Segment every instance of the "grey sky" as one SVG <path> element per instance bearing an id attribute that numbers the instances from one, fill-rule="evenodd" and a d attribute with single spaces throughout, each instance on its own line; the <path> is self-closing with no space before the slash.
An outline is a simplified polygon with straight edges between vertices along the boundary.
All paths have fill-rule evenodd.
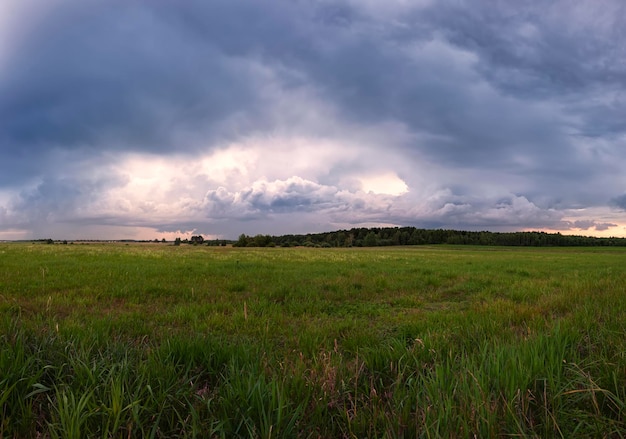
<path id="1" fill-rule="evenodd" d="M 197 234 L 233 238 L 242 233 L 309 233 L 363 225 L 407 225 L 475 230 L 541 230 L 604 236 L 626 236 L 626 7 L 621 0 L 558 2 L 350 0 L 340 1 L 152 1 L 6 0 L 0 4 L 0 239 L 40 238 L 154 238 Z"/>

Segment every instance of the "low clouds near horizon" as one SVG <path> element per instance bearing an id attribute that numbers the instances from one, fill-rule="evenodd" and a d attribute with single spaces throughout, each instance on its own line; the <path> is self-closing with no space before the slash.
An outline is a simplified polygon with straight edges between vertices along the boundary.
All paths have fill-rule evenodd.
<path id="1" fill-rule="evenodd" d="M 0 3 L 0 239 L 54 238 L 59 239 L 154 238 L 201 234 L 210 237 L 236 238 L 240 233 L 257 234 L 309 233 L 364 226 L 408 226 L 498 231 L 539 230 L 602 236 L 626 236 L 626 6 L 619 0 L 562 2 L 355 1 L 152 1 L 8 0 Z"/>

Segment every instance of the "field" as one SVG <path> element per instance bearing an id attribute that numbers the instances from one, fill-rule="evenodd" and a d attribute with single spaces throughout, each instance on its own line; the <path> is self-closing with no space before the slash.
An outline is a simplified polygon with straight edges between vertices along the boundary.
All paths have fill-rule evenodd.
<path id="1" fill-rule="evenodd" d="M 340 249 L 281 248 L 257 249 L 157 244 L 47 244 L 0 243 L 0 438 L 257 437 L 263 438 L 626 437 L 626 248 L 522 248 L 449 246 Z"/>

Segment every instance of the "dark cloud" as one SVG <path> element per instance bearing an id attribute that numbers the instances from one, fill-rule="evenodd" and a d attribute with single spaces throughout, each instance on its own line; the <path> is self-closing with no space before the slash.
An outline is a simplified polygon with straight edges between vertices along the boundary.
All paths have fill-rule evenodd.
<path id="1" fill-rule="evenodd" d="M 428 11 L 427 15 L 454 43 L 471 51 L 481 57 L 480 72 L 494 84 L 503 89 L 514 94 L 531 98 L 577 93 L 598 85 L 606 86 L 612 84 L 624 86 L 626 64 L 613 62 L 623 57 L 625 49 L 614 42 L 623 40 L 626 34 L 623 24 L 626 17 L 626 8 L 622 2 L 608 1 L 602 2 L 602 8 L 596 2 L 579 2 L 575 5 L 565 1 L 559 1 L 548 4 L 536 1 L 508 2 L 479 1 L 470 3 L 446 2 Z"/>
<path id="2" fill-rule="evenodd" d="M 626 211 L 626 194 L 625 194 L 615 197 L 611 200 L 612 205 Z"/>
<path id="3" fill-rule="evenodd" d="M 256 218 L 274 214 L 293 212 L 315 212 L 346 205 L 346 201 L 340 198 L 337 187 L 325 186 L 297 177 L 293 177 L 283 181 L 276 180 L 272 182 L 258 181 L 253 186 L 236 193 L 232 193 L 221 187 L 216 190 L 210 190 L 205 197 L 205 202 L 209 217 L 234 216 L 238 217 L 251 216 Z"/>
<path id="4" fill-rule="evenodd" d="M 605 231 L 611 228 L 619 226 L 614 223 L 599 222 L 592 220 L 579 220 L 577 221 L 563 221 L 560 225 L 560 227 L 553 227 L 556 229 L 566 230 L 585 231 L 591 230 L 600 231 Z"/>
<path id="5" fill-rule="evenodd" d="M 105 188 L 110 186 L 110 182 L 104 181 L 91 181 L 77 177 L 47 177 L 38 185 L 32 189 L 25 190 L 17 197 L 13 201 L 5 211 L 4 218 L 0 218 L 0 225 L 6 227 L 28 229 L 36 236 L 45 236 L 47 230 L 53 227 L 55 223 L 72 222 L 77 218 L 89 214 L 83 209 L 90 204 L 92 199 L 102 193 Z"/>
<path id="6" fill-rule="evenodd" d="M 595 230 L 599 231 L 603 231 L 608 230 L 611 228 L 618 227 L 618 224 L 612 223 L 596 223 L 594 226 Z"/>
<path id="7" fill-rule="evenodd" d="M 185 8 L 166 2 L 99 2 L 89 5 L 75 1 L 63 1 L 50 6 L 40 2 L 44 17 L 14 48 L 6 61 L 0 84 L 0 141 L 9 158 L 20 156 L 16 161 L 22 173 L 31 174 L 37 170 L 33 163 L 52 148 L 91 150 L 94 155 L 103 150 L 167 152 L 198 148 L 199 138 L 206 145 L 208 140 L 233 135 L 233 130 L 246 132 L 263 122 L 262 99 L 258 90 L 265 78 L 256 69 L 255 62 L 242 57 L 255 51 L 243 41 L 239 46 L 248 48 L 243 54 L 231 37 L 238 34 L 235 29 L 224 35 L 218 32 L 230 23 L 241 20 L 240 27 L 245 26 L 247 16 L 238 14 L 248 11 L 249 19 L 256 14 L 252 9 L 227 7 L 225 3 L 209 7 L 203 2 L 190 2 Z M 15 169 L 2 166 L 3 176 L 11 175 Z M 194 31 L 194 26 L 211 31 L 214 35 Z M 228 124 L 236 117 L 236 128 Z M 254 34 L 248 34 L 249 41 L 254 41 Z"/>
<path id="8" fill-rule="evenodd" d="M 213 122 L 234 113 L 253 109 L 265 76 L 255 79 L 254 62 L 267 62 L 291 66 L 314 55 L 315 35 L 325 23 L 314 20 L 316 9 L 305 3 L 297 7 L 286 1 L 261 3 L 248 0 L 236 2 L 221 0 L 210 2 L 190 1 L 183 5 L 161 0 L 146 3 L 134 1 L 98 2 L 88 5 L 76 0 L 56 1 L 53 6 L 44 2 L 32 2 L 41 8 L 43 17 L 12 50 L 8 70 L 3 76 L 5 115 L 11 115 L 9 109 L 16 109 L 20 116 L 32 116 L 33 120 L 18 118 L 12 123 L 5 123 L 9 137 L 17 140 L 58 139 L 63 144 L 75 142 L 85 145 L 100 127 L 129 131 L 130 146 L 148 144 L 155 139 L 142 137 L 139 132 L 154 122 L 169 122 L 176 129 L 176 123 Z M 81 123 L 68 126 L 67 121 L 71 116 Z M 300 84 L 292 77 L 285 80 L 295 86 Z M 36 124 L 41 125 L 39 130 L 28 130 Z M 163 128 L 155 123 L 150 131 Z"/>
<path id="9" fill-rule="evenodd" d="M 566 219 L 568 209 L 626 207 L 623 195 L 607 203 L 606 188 L 620 185 L 625 160 L 626 54 L 622 41 L 626 38 L 626 6 L 620 1 L 589 2 L 491 1 L 459 2 L 255 1 L 132 1 L 8 0 L 15 20 L 0 36 L 10 43 L 0 44 L 0 187 L 12 195 L 0 208 L 0 227 L 44 228 L 55 221 L 90 220 L 80 209 L 95 205 L 94 223 L 145 225 L 167 230 L 198 226 L 200 212 L 210 223 L 235 219 L 262 221 L 295 215 L 309 225 L 320 211 L 333 224 L 372 222 L 472 228 L 554 228 L 603 231 L 615 226 L 613 219 Z M 181 193 L 143 204 L 128 196 L 129 212 L 155 210 L 161 214 L 169 202 L 184 210 L 190 218 L 142 220 L 130 218 L 122 208 L 117 216 L 109 203 L 97 201 L 113 188 L 125 186 L 115 166 L 130 153 L 193 159 L 241 141 L 247 144 L 274 136 L 293 136 L 360 147 L 360 158 L 327 163 L 313 158 L 306 175 L 278 171 L 254 173 L 249 163 L 226 183 L 198 173 L 198 182 L 212 182 L 206 189 L 193 179 L 169 190 Z M 389 167 L 409 185 L 409 195 L 395 198 L 358 195 L 358 174 Z M 260 152 L 257 167 L 278 158 Z"/>
<path id="10" fill-rule="evenodd" d="M 571 225 L 572 227 L 583 230 L 587 230 L 593 227 L 595 227 L 595 221 L 591 220 L 581 220 L 577 221 L 574 221 Z"/>

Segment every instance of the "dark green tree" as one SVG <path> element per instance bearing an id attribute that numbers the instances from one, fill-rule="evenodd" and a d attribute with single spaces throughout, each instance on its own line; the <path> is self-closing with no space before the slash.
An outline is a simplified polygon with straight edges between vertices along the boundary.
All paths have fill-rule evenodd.
<path id="1" fill-rule="evenodd" d="M 377 235 L 372 231 L 370 231 L 365 237 L 363 240 L 363 245 L 369 247 L 377 246 L 379 240 Z"/>
<path id="2" fill-rule="evenodd" d="M 237 242 L 233 244 L 233 246 L 238 247 L 246 247 L 248 243 L 248 238 L 245 234 L 241 234 L 239 237 Z"/>

